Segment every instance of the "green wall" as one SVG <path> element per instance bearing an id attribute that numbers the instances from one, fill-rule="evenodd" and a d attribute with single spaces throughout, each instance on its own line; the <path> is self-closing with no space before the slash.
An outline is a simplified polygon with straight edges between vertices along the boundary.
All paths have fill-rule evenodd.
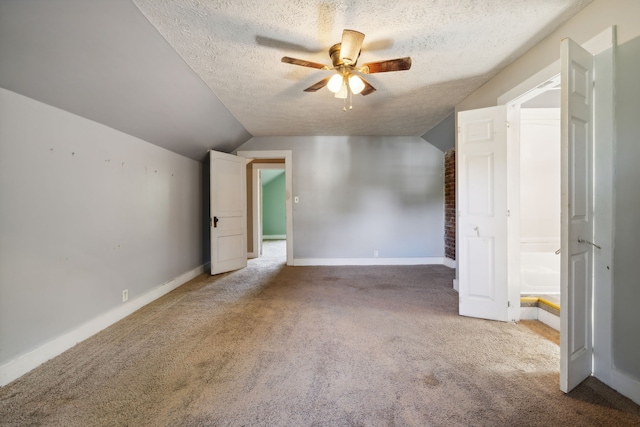
<path id="1" fill-rule="evenodd" d="M 285 172 L 281 170 L 263 170 L 261 173 L 263 185 L 262 188 L 262 232 L 263 236 L 286 235 L 285 198 Z"/>

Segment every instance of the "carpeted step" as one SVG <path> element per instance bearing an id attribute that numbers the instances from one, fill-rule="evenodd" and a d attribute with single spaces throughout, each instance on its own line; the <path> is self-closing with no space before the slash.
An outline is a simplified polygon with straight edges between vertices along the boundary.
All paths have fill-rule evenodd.
<path id="1" fill-rule="evenodd" d="M 521 307 L 536 307 L 544 310 L 556 316 L 560 316 L 560 305 L 553 301 L 544 297 L 526 296 L 521 298 Z"/>

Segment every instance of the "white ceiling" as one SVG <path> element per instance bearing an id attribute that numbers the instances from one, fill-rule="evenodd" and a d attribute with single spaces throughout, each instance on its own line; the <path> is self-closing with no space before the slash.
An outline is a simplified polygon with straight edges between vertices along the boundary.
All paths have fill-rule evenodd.
<path id="1" fill-rule="evenodd" d="M 422 135 L 452 112 L 453 107 L 505 66 L 538 42 L 588 3 L 584 0 L 435 0 L 398 1 L 380 0 L 355 1 L 247 0 L 219 1 L 184 0 L 133 0 L 143 13 L 248 131 L 255 136 L 280 135 Z M 355 96 L 352 111 L 342 112 L 343 103 L 325 88 L 315 93 L 306 93 L 302 90 L 332 72 L 280 63 L 283 55 L 329 64 L 328 48 L 339 41 L 344 28 L 353 29 L 367 34 L 359 63 L 411 56 L 414 64 L 409 71 L 370 75 L 368 79 L 378 91 L 366 97 Z"/>
<path id="2" fill-rule="evenodd" d="M 231 152 L 253 136 L 375 135 L 422 136 L 451 113 L 454 106 L 503 68 L 588 4 L 592 0 L 368 0 L 364 1 L 270 0 L 0 0 L 0 87 L 8 89 L 122 131 L 159 146 L 197 160 L 203 159 L 209 149 Z M 342 112 L 342 101 L 334 98 L 326 88 L 312 94 L 302 90 L 326 76 L 330 72 L 280 63 L 283 55 L 329 64 L 328 48 L 339 41 L 344 28 L 361 31 L 366 34 L 360 63 L 410 56 L 414 64 L 409 71 L 368 75 L 368 79 L 378 90 L 371 95 L 354 97 L 352 111 Z"/>

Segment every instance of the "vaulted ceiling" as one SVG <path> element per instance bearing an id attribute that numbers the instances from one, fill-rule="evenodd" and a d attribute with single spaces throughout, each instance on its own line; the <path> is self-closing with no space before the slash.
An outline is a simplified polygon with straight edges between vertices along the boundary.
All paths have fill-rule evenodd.
<path id="1" fill-rule="evenodd" d="M 129 133 L 157 145 L 198 160 L 211 148 L 230 152 L 252 136 L 295 135 L 367 135 L 422 136 L 452 112 L 454 106 L 503 68 L 588 4 L 591 0 L 430 0 L 401 1 L 203 0 L 2 0 L 0 8 L 0 86 Z M 343 112 L 343 101 L 335 98 L 326 88 L 311 94 L 302 91 L 332 72 L 281 63 L 283 55 L 329 64 L 328 47 L 339 42 L 344 28 L 366 33 L 360 63 L 410 56 L 413 64 L 409 71 L 373 74 L 366 78 L 378 91 L 365 97 L 357 95 L 353 100 L 353 110 Z"/>

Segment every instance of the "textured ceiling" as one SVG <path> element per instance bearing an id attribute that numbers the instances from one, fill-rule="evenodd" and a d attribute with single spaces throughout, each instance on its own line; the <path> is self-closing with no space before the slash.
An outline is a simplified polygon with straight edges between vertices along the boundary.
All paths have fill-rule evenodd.
<path id="1" fill-rule="evenodd" d="M 447 116 L 457 104 L 501 69 L 534 45 L 591 1 L 587 0 L 435 0 L 400 1 L 378 0 L 357 1 L 247 0 L 133 0 L 144 15 L 185 61 L 202 79 L 243 126 L 254 136 L 283 135 L 422 135 Z M 359 63 L 411 56 L 414 63 L 410 71 L 375 74 L 366 78 L 378 89 L 373 95 L 353 97 L 353 111 L 342 112 L 343 103 L 325 88 L 315 93 L 306 93 L 302 90 L 332 72 L 280 63 L 283 55 L 329 64 L 328 48 L 339 41 L 344 28 L 357 30 L 366 34 Z"/>
<path id="2" fill-rule="evenodd" d="M 270 0 L 0 0 L 0 87 L 5 88 L 119 130 L 188 157 L 202 161 L 209 149 L 232 152 L 253 136 L 377 135 L 422 136 L 454 111 L 453 107 L 496 73 L 585 6 L 591 0 L 504 0 L 334 1 Z M 345 27 L 366 33 L 360 64 L 411 55 L 414 64 L 409 71 L 374 74 L 367 78 L 379 90 L 369 96 L 354 96 L 352 111 L 342 112 L 342 101 L 334 98 L 326 88 L 311 94 L 302 91 L 331 72 L 280 63 L 283 55 L 329 64 L 328 48 L 339 41 Z"/>

